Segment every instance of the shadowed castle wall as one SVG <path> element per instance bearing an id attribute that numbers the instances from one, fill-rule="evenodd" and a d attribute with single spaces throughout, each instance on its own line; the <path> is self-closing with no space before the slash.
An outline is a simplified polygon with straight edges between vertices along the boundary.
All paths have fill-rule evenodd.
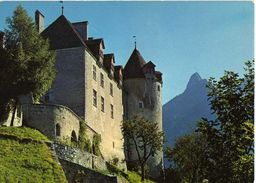
<path id="1" fill-rule="evenodd" d="M 57 71 L 56 77 L 52 86 L 48 93 L 49 101 L 50 103 L 63 105 L 68 107 L 74 111 L 74 112 L 80 116 L 84 116 L 85 96 L 85 47 L 78 47 L 74 48 L 60 49 L 56 50 L 56 62 L 55 66 Z"/>
<path id="2" fill-rule="evenodd" d="M 141 116 L 148 120 L 152 122 L 158 123 L 159 130 L 163 131 L 162 130 L 162 84 L 156 80 L 151 78 L 146 79 L 142 78 L 138 78 L 134 79 L 128 79 L 124 81 L 125 95 L 125 111 L 126 119 L 130 119 L 136 115 Z M 150 168 L 150 174 L 154 176 L 158 176 L 162 168 L 162 164 L 163 154 L 161 150 L 160 152 L 156 154 L 148 160 L 148 165 Z M 136 151 L 134 147 L 128 150 L 130 151 L 128 157 L 130 162 L 138 159 Z M 141 109 L 139 106 L 141 102 L 143 106 Z"/>

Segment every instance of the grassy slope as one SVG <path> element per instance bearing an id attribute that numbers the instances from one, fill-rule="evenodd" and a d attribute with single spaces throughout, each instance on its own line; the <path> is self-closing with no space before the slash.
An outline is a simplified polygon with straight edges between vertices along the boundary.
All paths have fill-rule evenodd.
<path id="1" fill-rule="evenodd" d="M 127 172 L 128 176 L 128 181 L 131 183 L 141 183 L 141 179 L 140 175 L 136 172 L 130 171 Z M 149 180 L 145 180 L 144 183 L 154 183 L 154 182 Z"/>
<path id="2" fill-rule="evenodd" d="M 27 182 L 36 183 L 59 182 L 63 183 L 67 182 L 63 171 L 61 167 L 55 159 L 52 153 L 44 142 L 49 141 L 46 137 L 39 132 L 35 130 L 27 128 L 1 127 L 0 132 L 0 182 Z"/>
<path id="3" fill-rule="evenodd" d="M 129 183 L 141 183 L 141 177 L 138 173 L 133 171 L 129 171 L 125 172 L 117 167 L 118 166 L 112 165 L 108 163 L 107 165 L 108 171 L 109 173 L 113 173 L 118 176 L 124 178 L 122 179 L 126 179 Z M 147 179 L 142 183 L 154 183 L 156 182 Z M 105 173 L 106 175 L 106 172 Z"/>

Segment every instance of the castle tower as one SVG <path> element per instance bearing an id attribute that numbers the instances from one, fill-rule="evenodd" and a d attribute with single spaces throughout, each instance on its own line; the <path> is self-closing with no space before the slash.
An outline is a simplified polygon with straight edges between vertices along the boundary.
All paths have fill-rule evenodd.
<path id="1" fill-rule="evenodd" d="M 125 102 L 125 119 L 130 119 L 136 115 L 141 116 L 150 121 L 157 123 L 160 130 L 162 131 L 162 82 L 162 73 L 158 71 L 155 71 L 155 65 L 150 61 L 146 63 L 144 59 L 141 55 L 139 51 L 135 48 L 128 61 L 124 69 L 124 94 Z M 148 161 L 148 166 L 150 171 L 150 176 L 154 177 L 158 177 L 163 167 L 163 153 L 162 151 L 150 157 Z M 134 147 L 128 147 L 126 154 L 129 163 L 131 163 L 137 160 L 137 156 Z"/>

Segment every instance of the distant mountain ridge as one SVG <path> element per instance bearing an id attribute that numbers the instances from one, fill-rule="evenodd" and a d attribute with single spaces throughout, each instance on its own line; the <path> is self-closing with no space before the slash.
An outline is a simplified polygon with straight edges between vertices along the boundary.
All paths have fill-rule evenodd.
<path id="1" fill-rule="evenodd" d="M 190 78 L 185 91 L 181 94 L 175 97 L 165 104 L 163 106 L 163 126 L 167 142 L 165 143 L 165 147 L 169 146 L 173 146 L 177 137 L 190 133 L 195 129 L 197 121 L 204 117 L 211 119 L 213 119 L 213 114 L 212 116 L 208 99 L 207 92 L 206 83 L 207 85 L 207 80 L 201 78 L 199 74 L 196 71 Z"/>

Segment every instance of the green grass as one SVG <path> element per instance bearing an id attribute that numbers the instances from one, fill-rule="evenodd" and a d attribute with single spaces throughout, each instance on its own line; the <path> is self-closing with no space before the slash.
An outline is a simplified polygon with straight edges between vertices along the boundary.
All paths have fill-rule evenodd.
<path id="1" fill-rule="evenodd" d="M 47 137 L 42 134 L 38 131 L 34 129 L 23 127 L 1 127 L 0 130 L 0 136 L 6 136 L 4 135 L 13 136 L 17 138 L 22 140 L 23 139 L 29 139 L 37 141 L 49 141 Z"/>
<path id="2" fill-rule="evenodd" d="M 128 178 L 127 178 L 130 183 L 141 183 L 141 177 L 137 172 L 131 171 L 127 171 L 126 173 L 128 174 Z M 144 182 L 145 183 L 153 183 L 155 182 L 146 179 Z"/>
<path id="3" fill-rule="evenodd" d="M 49 140 L 39 132 L 35 130 L 27 128 L 1 127 L 0 130 L 0 183 L 14 183 L 18 182 L 35 183 L 52 183 L 67 182 L 63 171 L 61 167 L 56 160 L 53 155 L 49 148 L 44 142 Z M 22 141 L 22 139 L 30 139 L 33 141 Z"/>
<path id="4" fill-rule="evenodd" d="M 120 169 L 116 166 L 108 163 L 107 165 L 108 171 L 114 173 L 114 174 L 127 180 L 128 180 L 129 183 L 141 183 L 141 177 L 137 172 L 131 171 L 124 172 L 124 171 Z M 143 183 L 156 183 L 150 180 L 146 179 Z"/>

